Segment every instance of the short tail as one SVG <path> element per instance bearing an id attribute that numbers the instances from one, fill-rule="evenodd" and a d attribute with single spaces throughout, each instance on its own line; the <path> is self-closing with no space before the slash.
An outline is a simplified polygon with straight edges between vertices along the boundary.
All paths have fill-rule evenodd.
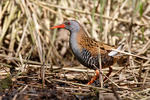
<path id="1" fill-rule="evenodd" d="M 108 53 L 108 55 L 113 57 L 117 55 L 119 52 L 115 51 L 110 51 L 112 52 Z M 121 50 L 122 49 L 124 45 L 120 45 L 117 49 L 117 50 Z"/>

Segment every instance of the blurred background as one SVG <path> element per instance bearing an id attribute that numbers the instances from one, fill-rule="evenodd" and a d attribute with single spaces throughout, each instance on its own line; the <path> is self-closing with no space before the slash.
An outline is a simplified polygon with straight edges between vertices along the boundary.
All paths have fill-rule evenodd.
<path id="1" fill-rule="evenodd" d="M 148 98 L 150 90 L 149 84 L 150 84 L 150 39 L 150 0 L 1 0 L 0 3 L 0 81 L 0 90 L 4 95 L 12 86 L 17 87 L 21 87 L 22 85 L 15 85 L 12 83 L 20 83 L 23 81 L 29 81 L 26 83 L 21 83 L 25 86 L 29 85 L 30 81 L 22 77 L 27 77 L 32 76 L 31 80 L 33 79 L 37 79 L 35 83 L 38 87 L 46 86 L 42 84 L 46 84 L 47 88 L 48 86 L 47 84 L 52 84 L 51 79 L 56 79 L 52 81 L 55 82 L 54 86 L 61 87 L 65 87 L 67 85 L 60 86 L 60 85 L 57 79 L 86 84 L 90 78 L 88 78 L 94 75 L 93 70 L 89 70 L 78 63 L 69 47 L 69 32 L 64 29 L 56 30 L 51 30 L 50 27 L 63 23 L 66 20 L 77 20 L 84 28 L 87 32 L 90 37 L 102 42 L 106 43 L 110 45 L 118 46 L 120 44 L 124 43 L 125 45 L 124 51 L 134 54 L 137 57 L 130 57 L 129 64 L 124 61 L 120 62 L 120 65 L 115 65 L 112 79 L 120 88 L 124 89 L 118 93 L 121 98 L 135 99 Z M 104 73 L 108 71 L 108 69 L 104 69 Z M 92 92 L 88 90 L 84 90 L 87 92 Z M 13 93 L 15 94 L 13 90 L 9 94 Z M 144 89 L 149 89 L 145 92 Z M 71 86 L 67 84 L 68 88 Z M 37 95 L 38 94 L 38 90 L 36 90 Z M 66 92 L 71 91 L 70 89 Z M 7 79 L 10 81 L 5 81 Z M 40 78 L 42 80 L 39 82 Z M 19 91 L 16 89 L 17 93 Z M 55 96 L 57 97 L 57 92 Z M 131 91 L 124 91 L 129 90 Z"/>

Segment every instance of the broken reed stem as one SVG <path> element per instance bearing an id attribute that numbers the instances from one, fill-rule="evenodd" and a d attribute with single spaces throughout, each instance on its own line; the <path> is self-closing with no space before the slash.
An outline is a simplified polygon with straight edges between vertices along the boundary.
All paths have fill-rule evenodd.
<path id="1" fill-rule="evenodd" d="M 66 81 L 61 80 L 57 79 L 50 79 L 50 80 L 47 78 L 45 78 L 46 81 L 50 83 L 52 82 L 50 81 L 54 81 L 68 84 L 69 85 L 74 85 L 86 87 L 96 89 L 103 91 L 106 91 L 111 92 L 111 90 L 103 88 L 96 87 L 91 85 L 88 85 L 77 83 Z"/>
<path id="2" fill-rule="evenodd" d="M 110 25 L 109 20 L 106 20 L 104 30 L 104 36 L 105 40 L 104 38 L 105 42 L 103 43 L 108 43 L 108 33 L 110 33 Z M 112 0 L 108 0 L 107 5 L 108 5 L 106 9 L 106 16 L 109 17 L 110 15 L 111 1 Z"/>
<path id="3" fill-rule="evenodd" d="M 103 88 L 103 83 L 102 70 L 102 62 L 101 58 L 100 47 L 98 48 L 99 50 L 98 49 L 99 53 L 98 55 L 99 63 L 99 79 L 101 88 Z"/>
<path id="4" fill-rule="evenodd" d="M 20 59 L 16 57 L 12 57 L 7 55 L 0 54 L 0 57 L 4 58 L 8 60 L 15 60 L 20 62 Z M 40 62 L 28 60 L 23 59 L 22 58 L 23 62 L 32 64 L 41 65 L 43 64 Z"/>
<path id="5" fill-rule="evenodd" d="M 136 57 L 147 60 L 150 60 L 150 58 L 137 55 L 135 55 L 131 53 L 126 52 L 115 49 L 111 49 L 114 51 L 127 55 L 131 56 Z"/>

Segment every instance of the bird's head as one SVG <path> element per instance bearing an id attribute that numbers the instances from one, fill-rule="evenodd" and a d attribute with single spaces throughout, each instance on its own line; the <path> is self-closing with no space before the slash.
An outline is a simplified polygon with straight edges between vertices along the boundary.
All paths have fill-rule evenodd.
<path id="1" fill-rule="evenodd" d="M 52 27 L 51 28 L 51 29 L 60 28 L 64 28 L 70 31 L 71 32 L 78 32 L 80 29 L 80 25 L 77 21 L 73 20 L 69 20 L 67 21 L 66 21 L 62 24 Z"/>

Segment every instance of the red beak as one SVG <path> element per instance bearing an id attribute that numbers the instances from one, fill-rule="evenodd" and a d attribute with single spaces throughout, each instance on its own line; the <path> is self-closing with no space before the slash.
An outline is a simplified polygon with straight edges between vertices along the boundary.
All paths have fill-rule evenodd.
<path id="1" fill-rule="evenodd" d="M 51 27 L 51 29 L 60 28 L 65 28 L 66 27 L 65 24 L 60 24 L 62 25 L 56 25 L 58 26 Z"/>

